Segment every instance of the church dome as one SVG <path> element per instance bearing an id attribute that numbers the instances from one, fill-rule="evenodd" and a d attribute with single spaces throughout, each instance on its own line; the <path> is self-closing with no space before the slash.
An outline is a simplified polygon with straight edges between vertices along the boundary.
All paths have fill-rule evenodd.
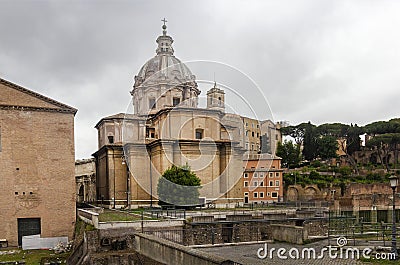
<path id="1" fill-rule="evenodd" d="M 174 56 L 174 51 L 172 47 L 173 40 L 171 36 L 166 35 L 166 27 L 164 24 L 163 29 L 163 35 L 159 36 L 156 41 L 158 45 L 156 52 L 156 56 L 147 61 L 141 68 L 139 72 L 135 77 L 135 82 L 134 86 L 135 88 L 141 85 L 146 81 L 152 83 L 159 81 L 166 81 L 171 84 L 177 84 L 182 83 L 191 82 L 195 81 L 195 77 L 187 66 Z"/>
<path id="2" fill-rule="evenodd" d="M 130 92 L 132 96 L 134 108 L 134 113 L 140 115 L 154 115 L 159 111 L 166 108 L 177 107 L 197 108 L 198 104 L 198 96 L 201 92 L 198 88 L 195 77 L 187 66 L 174 56 L 174 51 L 172 45 L 173 41 L 172 37 L 168 36 L 166 31 L 165 18 L 162 28 L 162 35 L 157 38 L 156 42 L 158 46 L 156 50 L 156 55 L 145 63 L 135 77 L 134 82 L 133 90 Z"/>

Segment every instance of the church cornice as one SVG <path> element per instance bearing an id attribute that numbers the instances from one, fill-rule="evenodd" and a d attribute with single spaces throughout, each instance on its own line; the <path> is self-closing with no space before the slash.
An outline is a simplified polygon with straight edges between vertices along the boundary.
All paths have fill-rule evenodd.
<path id="1" fill-rule="evenodd" d="M 137 116 L 137 115 L 132 114 L 118 113 L 119 114 L 112 115 L 101 119 L 95 126 L 95 128 L 97 128 L 103 123 L 107 121 L 121 121 L 125 120 L 130 121 L 146 121 L 146 118 Z"/>
<path id="2" fill-rule="evenodd" d="M 191 112 L 202 113 L 206 114 L 213 113 L 222 116 L 225 114 L 223 111 L 215 109 L 198 108 L 182 107 L 172 107 L 168 108 L 164 108 L 160 110 L 156 113 L 152 115 L 149 115 L 148 121 L 152 121 L 156 119 L 160 116 L 164 114 L 167 114 L 171 112 L 181 112 L 179 111 L 186 112 Z"/>
<path id="3" fill-rule="evenodd" d="M 107 153 L 108 150 L 119 151 L 119 152 L 123 151 L 123 145 L 121 144 L 107 144 L 109 145 L 104 145 L 94 153 L 91 155 L 95 158 L 96 158 L 105 153 Z"/>
<path id="4" fill-rule="evenodd" d="M 11 105 L 1 105 L 0 103 L 0 109 L 3 110 L 8 110 L 27 111 L 37 111 L 46 112 L 61 113 L 76 114 L 77 110 L 65 109 L 50 108 L 40 107 L 25 106 Z"/>

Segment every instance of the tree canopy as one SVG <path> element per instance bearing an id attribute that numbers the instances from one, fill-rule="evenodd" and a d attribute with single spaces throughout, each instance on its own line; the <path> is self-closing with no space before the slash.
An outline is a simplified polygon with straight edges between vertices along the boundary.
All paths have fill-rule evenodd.
<path id="1" fill-rule="evenodd" d="M 297 144 L 293 144 L 293 142 L 291 141 L 284 141 L 283 143 L 279 142 L 277 148 L 276 155 L 282 158 L 282 163 L 284 167 L 290 168 L 294 168 L 298 166 L 300 164 L 301 160 L 301 155 L 300 146 Z"/>
<path id="2" fill-rule="evenodd" d="M 199 192 L 201 181 L 196 175 L 196 174 L 191 171 L 189 166 L 187 165 L 180 167 L 173 165 L 165 171 L 162 176 L 159 180 L 158 184 L 157 189 L 159 200 L 159 205 L 174 205 L 180 207 L 194 206 L 199 204 Z"/>
<path id="3" fill-rule="evenodd" d="M 316 150 L 319 158 L 324 159 L 334 158 L 337 157 L 338 144 L 337 139 L 336 137 L 331 136 L 327 135 L 329 136 L 322 136 L 316 139 L 317 146 Z"/>

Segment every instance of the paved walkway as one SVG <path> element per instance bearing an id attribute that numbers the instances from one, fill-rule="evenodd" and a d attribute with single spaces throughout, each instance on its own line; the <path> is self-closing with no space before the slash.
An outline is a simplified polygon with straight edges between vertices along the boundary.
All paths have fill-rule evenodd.
<path id="1" fill-rule="evenodd" d="M 279 242 L 271 243 L 267 243 L 268 251 L 272 248 L 276 249 L 271 260 L 269 256 L 264 259 L 260 259 L 257 254 L 258 249 L 264 247 L 264 243 L 260 243 L 248 245 L 224 246 L 218 247 L 200 248 L 197 250 L 215 254 L 222 257 L 230 259 L 234 261 L 245 265 L 278 264 L 300 265 L 313 264 L 333 265 L 362 264 L 366 264 L 358 260 L 338 258 L 334 259 L 330 258 L 328 252 L 325 252 L 324 258 L 320 259 L 308 259 L 307 253 L 305 259 L 294 259 L 289 257 L 288 252 L 291 248 L 296 248 L 299 250 L 301 258 L 301 250 L 304 248 L 315 248 L 317 257 L 321 253 L 321 249 L 328 245 L 328 241 L 326 240 L 316 242 L 302 246 Z M 284 248 L 288 251 L 284 254 L 288 257 L 285 261 L 277 257 L 277 249 Z M 361 251 L 359 255 L 363 255 Z"/>

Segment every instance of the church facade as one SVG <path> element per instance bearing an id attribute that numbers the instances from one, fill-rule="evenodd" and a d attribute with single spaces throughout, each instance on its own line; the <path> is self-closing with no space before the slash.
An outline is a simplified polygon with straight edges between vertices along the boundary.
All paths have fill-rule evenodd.
<path id="1" fill-rule="evenodd" d="M 0 78 L 0 206 L 1 210 L 0 227 L 0 237 L 7 240 L 10 246 L 21 246 L 23 236 L 39 234 L 43 237 L 67 237 L 72 240 L 75 220 L 74 150 L 74 115 L 78 110 Z"/>
<path id="2" fill-rule="evenodd" d="M 157 204 L 157 183 L 164 171 L 173 165 L 180 166 L 189 165 L 191 169 L 201 180 L 200 196 L 206 201 L 222 205 L 235 205 L 243 202 L 243 184 L 241 180 L 243 169 L 243 156 L 247 151 L 246 146 L 244 118 L 238 115 L 225 112 L 225 92 L 214 83 L 207 92 L 207 105 L 204 109 L 198 106 L 199 91 L 195 76 L 187 66 L 174 56 L 173 39 L 168 35 L 164 24 L 162 34 L 156 41 L 158 45 L 155 56 L 146 62 L 135 77 L 132 92 L 133 114 L 120 113 L 101 119 L 95 127 L 98 131 L 98 151 L 94 154 L 96 165 L 97 200 L 107 203 L 112 207 L 134 207 Z M 253 152 L 259 152 L 254 148 Z"/>

